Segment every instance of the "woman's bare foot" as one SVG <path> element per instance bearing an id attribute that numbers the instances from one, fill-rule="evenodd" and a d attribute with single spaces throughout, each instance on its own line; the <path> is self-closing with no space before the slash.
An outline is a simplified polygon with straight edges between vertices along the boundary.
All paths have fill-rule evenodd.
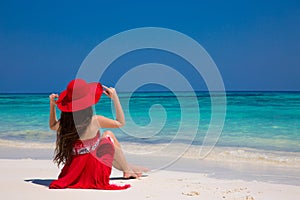
<path id="1" fill-rule="evenodd" d="M 149 168 L 145 168 L 140 166 L 129 165 L 130 170 L 125 172 L 123 172 L 123 177 L 127 179 L 133 178 L 133 179 L 141 177 L 143 173 L 145 173 L 151 170 L 147 169 Z"/>

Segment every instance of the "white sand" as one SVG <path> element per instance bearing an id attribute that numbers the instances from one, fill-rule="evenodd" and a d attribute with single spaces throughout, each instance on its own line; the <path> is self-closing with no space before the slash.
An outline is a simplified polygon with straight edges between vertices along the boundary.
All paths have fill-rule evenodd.
<path id="1" fill-rule="evenodd" d="M 50 160 L 14 159 L 0 159 L 0 178 L 1 176 L 0 187 L 1 199 L 73 199 L 107 199 L 111 200 L 116 199 L 174 199 L 225 199 L 248 200 L 253 199 L 272 200 L 281 199 L 290 200 L 299 199 L 300 195 L 300 186 L 267 183 L 265 182 L 236 180 L 229 179 L 225 180 L 208 177 L 207 174 L 162 170 L 150 173 L 148 177 L 144 177 L 139 180 L 127 180 L 115 179 L 110 182 L 121 184 L 129 183 L 133 186 L 129 189 L 122 191 L 87 190 L 73 189 L 51 190 L 46 186 L 49 182 L 57 177 L 59 170 Z M 121 173 L 115 170 L 112 172 L 112 178 L 120 177 Z"/>

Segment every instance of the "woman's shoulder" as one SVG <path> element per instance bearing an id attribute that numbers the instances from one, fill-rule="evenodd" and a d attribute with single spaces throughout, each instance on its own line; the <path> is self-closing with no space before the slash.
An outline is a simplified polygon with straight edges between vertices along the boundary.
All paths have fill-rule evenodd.
<path id="1" fill-rule="evenodd" d="M 97 135 L 100 131 L 99 132 L 100 127 L 98 122 L 97 121 L 97 117 L 95 116 L 93 116 L 89 126 L 87 128 L 84 133 L 80 135 L 81 140 L 84 140 L 93 138 L 97 136 Z"/>

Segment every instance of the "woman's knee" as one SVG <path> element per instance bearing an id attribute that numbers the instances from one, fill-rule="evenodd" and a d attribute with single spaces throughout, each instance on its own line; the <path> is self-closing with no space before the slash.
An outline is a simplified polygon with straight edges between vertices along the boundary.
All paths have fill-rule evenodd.
<path id="1" fill-rule="evenodd" d="M 105 137 L 109 136 L 114 138 L 115 136 L 113 132 L 109 130 L 106 130 L 105 132 L 104 130 L 103 137 Z"/>
<path id="2" fill-rule="evenodd" d="M 109 137 L 113 143 L 115 145 L 120 146 L 120 144 L 119 144 L 117 139 L 112 131 L 107 130 L 107 131 L 104 132 L 102 137 Z"/>
<path id="3" fill-rule="evenodd" d="M 113 143 L 114 143 L 115 140 L 116 142 L 116 138 L 113 132 L 108 130 L 103 133 L 103 137 L 108 137 L 112 139 Z"/>

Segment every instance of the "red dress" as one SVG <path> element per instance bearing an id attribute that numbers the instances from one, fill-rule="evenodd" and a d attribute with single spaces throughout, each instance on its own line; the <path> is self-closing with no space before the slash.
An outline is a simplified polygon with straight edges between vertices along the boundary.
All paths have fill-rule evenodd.
<path id="1" fill-rule="evenodd" d="M 114 146 L 110 138 L 100 138 L 100 134 L 99 131 L 94 138 L 86 140 L 77 140 L 74 145 L 73 150 L 73 156 L 70 164 L 66 164 L 61 171 L 58 180 L 54 180 L 49 187 L 51 189 L 76 188 L 85 189 L 93 189 L 116 190 L 120 190 L 129 188 L 130 187 L 129 183 L 123 186 L 119 186 L 109 183 L 109 179 L 111 172 L 114 155 Z"/>

